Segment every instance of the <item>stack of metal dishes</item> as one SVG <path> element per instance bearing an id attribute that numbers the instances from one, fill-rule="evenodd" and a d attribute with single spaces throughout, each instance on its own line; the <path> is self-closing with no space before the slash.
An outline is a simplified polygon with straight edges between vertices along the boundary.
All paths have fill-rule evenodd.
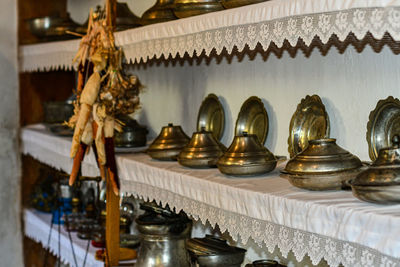
<path id="1" fill-rule="evenodd" d="M 276 157 L 266 148 L 263 146 L 268 132 L 268 117 L 264 105 L 260 99 L 254 96 L 247 99 L 242 106 L 236 122 L 235 133 L 235 137 L 231 145 L 221 158 L 218 160 L 217 165 L 220 171 L 225 174 L 243 176 L 260 174 L 272 171 L 276 167 L 277 161 Z"/>
<path id="2" fill-rule="evenodd" d="M 169 123 L 168 126 L 163 127 L 160 133 L 157 137 L 152 143 L 147 151 L 147 152 L 153 159 L 162 160 L 177 160 L 177 157 L 182 149 L 189 143 L 189 137 L 185 134 L 180 126 L 175 126 L 171 123 Z"/>
<path id="3" fill-rule="evenodd" d="M 302 188 L 312 190 L 329 190 L 340 189 L 345 186 L 347 181 L 355 177 L 360 171 L 362 164 L 358 157 L 353 155 L 336 144 L 336 139 L 331 138 L 327 139 L 308 140 L 308 145 L 304 150 L 289 160 L 284 170 L 289 174 L 289 180 L 292 185 Z"/>
<path id="4" fill-rule="evenodd" d="M 175 0 L 157 0 L 156 4 L 154 5 L 143 14 L 141 18 L 141 22 L 144 26 L 145 25 L 164 22 L 177 19 L 177 18 L 174 14 L 172 8 L 171 8 L 174 1 Z"/>
<path id="5" fill-rule="evenodd" d="M 369 121 L 367 125 L 367 139 L 369 147 L 369 155 L 373 163 L 368 169 L 360 173 L 355 179 L 350 182 L 354 196 L 362 200 L 382 204 L 389 204 L 400 203 L 400 142 L 399 138 L 400 134 L 400 100 L 391 96 L 378 102 L 374 110 L 369 114 Z"/>
<path id="6" fill-rule="evenodd" d="M 221 266 L 230 267 L 240 267 L 243 261 L 246 251 L 245 249 L 240 248 L 228 245 L 226 240 L 216 237 L 207 234 L 205 238 L 197 238 L 189 239 L 187 243 L 187 247 L 190 254 L 193 260 L 193 262 L 198 263 L 198 267 L 217 267 Z"/>
<path id="7" fill-rule="evenodd" d="M 232 8 L 234 8 L 246 5 L 258 3 L 264 2 L 269 0 L 221 0 L 222 5 L 227 9 Z"/>
<path id="8" fill-rule="evenodd" d="M 283 267 L 286 265 L 282 265 L 277 262 L 278 261 L 263 259 L 265 260 L 258 260 L 254 261 L 250 264 L 246 264 L 245 267 Z"/>
<path id="9" fill-rule="evenodd" d="M 227 148 L 218 141 L 222 136 L 224 128 L 224 110 L 216 95 L 210 94 L 205 98 L 200 107 L 197 122 L 197 132 L 194 133 L 189 143 L 183 148 L 178 157 L 178 162 L 183 166 L 195 168 L 200 168 L 215 167 L 218 159 L 222 156 L 226 149 Z"/>
<path id="10" fill-rule="evenodd" d="M 291 119 L 289 128 L 288 149 L 291 158 L 302 151 L 307 147 L 309 140 L 327 138 L 329 137 L 330 127 L 329 122 L 329 118 L 324 105 L 318 95 L 313 95 L 311 96 L 307 95 L 298 105 L 296 110 Z"/>
<path id="11" fill-rule="evenodd" d="M 225 9 L 224 8 L 219 0 L 174 0 L 173 5 L 173 11 L 175 15 L 179 18 L 184 18 L 203 14 L 218 11 Z"/>

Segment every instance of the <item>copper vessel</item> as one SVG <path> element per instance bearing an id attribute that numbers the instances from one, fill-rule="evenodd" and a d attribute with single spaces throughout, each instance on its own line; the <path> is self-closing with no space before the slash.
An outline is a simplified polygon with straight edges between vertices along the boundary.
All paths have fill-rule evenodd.
<path id="1" fill-rule="evenodd" d="M 157 0 L 156 4 L 146 11 L 144 13 L 142 16 L 141 21 L 142 24 L 145 25 L 164 22 L 177 19 L 177 18 L 174 14 L 172 8 L 173 0 Z"/>

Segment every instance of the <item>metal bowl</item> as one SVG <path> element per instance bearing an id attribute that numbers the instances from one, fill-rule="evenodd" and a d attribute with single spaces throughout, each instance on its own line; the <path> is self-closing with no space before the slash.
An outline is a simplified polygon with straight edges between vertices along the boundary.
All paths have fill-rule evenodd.
<path id="1" fill-rule="evenodd" d="M 235 176 L 246 176 L 266 173 L 272 171 L 276 166 L 277 160 L 271 152 L 260 143 L 256 135 L 250 135 L 245 132 L 241 135 L 236 136 L 228 149 L 218 161 L 217 166 L 222 173 Z"/>
<path id="2" fill-rule="evenodd" d="M 203 101 L 201 105 L 198 113 L 197 124 L 197 131 L 201 131 L 203 127 L 208 131 L 212 132 L 214 136 L 217 140 L 220 140 L 222 136 L 224 131 L 225 121 L 225 115 L 223 107 L 218 98 L 215 94 L 209 94 Z"/>
<path id="3" fill-rule="evenodd" d="M 128 116 L 121 116 L 117 118 L 124 123 L 123 132 L 115 131 L 114 138 L 114 142 L 116 147 L 120 147 L 127 148 L 145 146 L 147 141 L 146 137 L 148 130 L 144 127 L 140 125 L 137 121 L 133 119 Z"/>
<path id="4" fill-rule="evenodd" d="M 379 100 L 374 110 L 370 113 L 369 117 L 369 121 L 367 125 L 367 132 L 366 136 L 369 148 L 369 155 L 372 161 L 373 161 L 377 158 L 379 150 L 390 146 L 390 142 L 394 135 L 400 134 L 400 100 L 391 96 L 383 100 Z"/>
<path id="5" fill-rule="evenodd" d="M 318 95 L 313 95 L 311 96 L 307 95 L 298 105 L 296 110 L 291 119 L 289 130 L 288 146 L 288 150 L 291 158 L 306 148 L 308 144 L 308 140 L 328 138 L 330 130 L 328 115 L 322 102 Z"/>
<path id="6" fill-rule="evenodd" d="M 269 0 L 221 0 L 222 5 L 227 9 L 234 8 L 246 5 L 259 3 L 264 2 Z"/>
<path id="7" fill-rule="evenodd" d="M 74 114 L 74 109 L 73 105 L 64 101 L 54 101 L 52 102 L 45 102 L 43 107 L 44 109 L 44 123 L 54 124 L 55 123 L 63 123 L 64 121 L 68 121 L 70 117 Z"/>
<path id="8" fill-rule="evenodd" d="M 187 248 L 191 255 L 198 263 L 200 267 L 216 267 L 220 266 L 233 267 L 240 267 L 242 262 L 243 262 L 246 250 L 241 248 L 228 245 L 226 240 L 216 237 L 207 234 L 205 238 L 193 238 L 188 240 L 187 244 Z"/>
<path id="9" fill-rule="evenodd" d="M 39 38 L 44 39 L 59 40 L 77 38 L 72 35 L 67 34 L 67 31 L 76 31 L 74 30 L 80 26 L 69 17 L 69 14 L 66 15 L 68 16 L 64 18 L 57 16 L 50 16 L 28 19 L 27 21 L 30 31 L 34 35 Z"/>
<path id="10" fill-rule="evenodd" d="M 220 2 L 221 1 L 215 0 L 175 0 L 173 6 L 173 11 L 175 15 L 179 18 L 184 18 L 203 14 L 218 11 L 225 9 L 224 8 Z"/>
<path id="11" fill-rule="evenodd" d="M 361 170 L 362 164 L 358 157 L 353 155 L 336 144 L 336 139 L 319 139 L 315 140 L 309 140 L 309 143 L 305 150 L 298 154 L 293 158 L 289 160 L 284 170 L 289 174 L 289 180 L 294 186 L 311 190 L 328 190 L 339 189 L 345 186 L 348 180 L 353 179 Z"/>
<path id="12" fill-rule="evenodd" d="M 177 160 L 177 157 L 182 149 L 189 143 L 189 137 L 185 134 L 180 126 L 175 126 L 171 123 L 167 126 L 163 127 L 160 133 L 150 146 L 147 152 L 153 159 L 164 160 Z"/>
<path id="13" fill-rule="evenodd" d="M 255 134 L 258 138 L 261 144 L 264 144 L 267 136 L 268 130 L 268 122 L 269 124 L 268 116 L 263 103 L 260 98 L 256 97 L 257 96 L 252 96 L 246 100 L 243 104 L 241 108 L 236 122 L 235 129 L 235 135 L 241 135 L 243 131 L 249 134 Z"/>
<path id="14" fill-rule="evenodd" d="M 172 9 L 171 8 L 172 3 L 173 5 L 173 0 L 157 0 L 156 4 L 146 11 L 144 13 L 141 18 L 141 21 L 142 25 L 146 25 L 151 24 L 164 22 L 177 19 L 177 18 L 174 14 Z"/>
<path id="15" fill-rule="evenodd" d="M 178 158 L 178 162 L 182 165 L 187 167 L 196 168 L 202 168 L 215 167 L 218 160 L 223 154 L 227 149 L 217 140 L 215 138 L 212 132 L 207 131 L 206 132 L 204 126 L 201 131 L 193 133 L 193 135 L 189 143 L 182 150 L 179 154 Z"/>

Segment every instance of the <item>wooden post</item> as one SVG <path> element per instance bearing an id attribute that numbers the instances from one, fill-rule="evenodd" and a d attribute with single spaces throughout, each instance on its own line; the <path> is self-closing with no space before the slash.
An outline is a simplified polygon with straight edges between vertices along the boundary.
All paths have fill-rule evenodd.
<path id="1" fill-rule="evenodd" d="M 108 169 L 107 173 L 106 198 L 106 249 L 107 247 L 106 266 L 108 267 L 117 266 L 119 262 L 119 254 L 120 232 L 120 222 L 119 201 L 119 197 L 114 194 L 112 185 L 110 179 L 110 172 Z"/>
<path id="2" fill-rule="evenodd" d="M 118 266 L 119 260 L 120 226 L 119 200 L 119 196 L 114 195 L 112 184 L 111 181 L 112 175 L 109 168 L 107 168 L 106 178 L 107 176 L 106 195 L 107 202 L 106 205 L 106 210 L 107 214 L 106 219 L 106 249 L 107 247 L 106 266 L 109 267 Z M 108 26 L 115 26 L 116 14 L 116 0 L 107 0 L 106 5 L 106 21 Z"/>

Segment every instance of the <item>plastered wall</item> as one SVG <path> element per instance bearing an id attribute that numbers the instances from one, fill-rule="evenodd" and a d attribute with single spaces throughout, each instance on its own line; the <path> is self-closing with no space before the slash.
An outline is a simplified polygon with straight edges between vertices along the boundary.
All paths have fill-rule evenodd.
<path id="1" fill-rule="evenodd" d="M 22 253 L 22 245 L 20 217 L 20 163 L 18 145 L 19 109 L 18 101 L 19 97 L 18 92 L 17 36 L 17 2 L 10 0 L 2 0 L 0 3 L 0 10 L 2 10 L 0 18 L 0 91 L 1 95 L 0 100 L 0 199 L 0 266 L 23 266 Z"/>

